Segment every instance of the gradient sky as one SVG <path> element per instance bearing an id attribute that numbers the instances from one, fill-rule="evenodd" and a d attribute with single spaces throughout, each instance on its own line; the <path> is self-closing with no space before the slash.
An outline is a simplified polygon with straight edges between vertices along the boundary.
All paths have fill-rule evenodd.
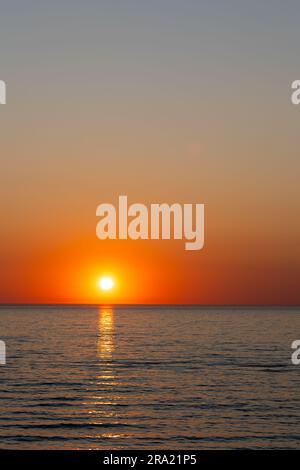
<path id="1" fill-rule="evenodd" d="M 0 266 L 0 302 L 129 302 L 231 304 L 300 304 L 300 175 L 299 142 L 300 107 L 291 106 L 291 81 L 300 78 L 299 39 L 300 5 L 298 1 L 169 0 L 49 1 L 12 0 L 0 3 L 0 78 L 7 82 L 9 104 L 0 107 L 0 205 L 1 223 Z M 95 234 L 97 205 L 102 202 L 116 203 L 120 194 L 127 194 L 130 202 L 149 204 L 159 202 L 206 203 L 205 249 L 198 252 L 186 252 L 182 241 L 99 241 Z M 112 298 L 103 298 L 96 285 L 101 273 L 111 273 L 118 281 Z"/>

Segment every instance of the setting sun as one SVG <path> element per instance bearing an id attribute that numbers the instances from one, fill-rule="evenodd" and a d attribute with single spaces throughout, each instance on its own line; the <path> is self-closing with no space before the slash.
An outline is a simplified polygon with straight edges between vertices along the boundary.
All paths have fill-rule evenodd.
<path id="1" fill-rule="evenodd" d="M 111 290 L 113 287 L 114 286 L 114 282 L 112 278 L 110 277 L 102 277 L 99 281 L 99 287 L 103 290 Z"/>

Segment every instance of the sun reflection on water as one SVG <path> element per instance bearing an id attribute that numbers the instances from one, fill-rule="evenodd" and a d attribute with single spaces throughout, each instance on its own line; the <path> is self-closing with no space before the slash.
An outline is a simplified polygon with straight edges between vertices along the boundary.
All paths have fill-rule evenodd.
<path id="1" fill-rule="evenodd" d="M 98 358 L 104 361 L 110 360 L 112 357 L 113 349 L 114 351 L 113 332 L 114 327 L 113 320 L 113 311 L 111 307 L 106 307 L 104 308 L 100 308 L 98 326 Z"/>
<path id="2" fill-rule="evenodd" d="M 109 426 L 117 426 L 121 423 L 118 411 L 112 408 L 118 404 L 121 397 L 116 393 L 117 381 L 115 371 L 115 366 L 113 358 L 113 353 L 115 348 L 114 341 L 114 313 L 112 307 L 100 307 L 98 314 L 97 343 L 97 370 L 93 390 L 90 396 L 90 400 L 85 404 L 89 406 L 88 412 L 89 418 L 89 422 L 100 427 L 105 425 L 105 432 L 100 432 L 93 438 L 102 439 L 111 439 L 120 437 L 120 434 L 116 434 L 112 429 L 111 433 L 107 428 Z"/>
<path id="3" fill-rule="evenodd" d="M 99 363 L 99 367 L 98 384 L 104 384 L 107 386 L 114 385 L 115 381 L 115 377 L 113 364 L 114 338 L 114 320 L 113 309 L 110 307 L 101 307 L 99 311 L 98 328 L 98 336 L 97 351 Z"/>

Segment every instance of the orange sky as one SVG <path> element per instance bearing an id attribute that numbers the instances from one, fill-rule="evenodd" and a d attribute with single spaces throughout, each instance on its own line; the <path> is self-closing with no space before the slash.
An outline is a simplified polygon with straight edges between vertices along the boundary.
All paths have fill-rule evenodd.
<path id="1" fill-rule="evenodd" d="M 1 282 L 0 294 L 2 302 L 23 303 L 57 303 L 61 302 L 104 303 L 195 303 L 213 304 L 217 303 L 242 304 L 296 304 L 298 300 L 299 267 L 291 255 L 289 244 L 282 246 L 282 232 L 272 238 L 272 245 L 268 233 L 258 237 L 254 229 L 248 235 L 246 229 L 240 229 L 239 237 L 235 231 L 230 238 L 227 233 L 214 230 L 213 222 L 209 220 L 209 205 L 207 208 L 206 245 L 202 251 L 185 251 L 183 241 L 99 241 L 94 234 L 80 238 L 71 234 L 55 242 L 50 236 L 45 250 L 46 239 L 42 245 L 38 236 L 36 242 L 38 246 L 32 246 L 28 237 L 26 249 L 17 245 L 13 253 L 13 247 L 2 257 Z M 99 278 L 104 275 L 112 276 L 115 280 L 115 288 L 106 294 L 100 291 L 98 285 Z M 278 251 L 278 257 L 274 259 L 273 253 Z"/>
<path id="2" fill-rule="evenodd" d="M 77 4 L 63 14 L 64 6 L 54 1 L 30 13 L 25 7 L 14 8 L 7 3 L 0 18 L 7 18 L 0 27 L 1 79 L 7 80 L 8 104 L 0 108 L 1 153 L 0 158 L 0 204 L 1 226 L 0 261 L 0 303 L 86 302 L 244 304 L 300 304 L 300 209 L 299 110 L 290 103 L 290 83 L 298 77 L 294 57 L 298 56 L 295 34 L 300 32 L 294 17 L 286 17 L 274 7 L 271 15 L 258 1 L 248 6 L 250 12 L 237 5 L 232 9 L 219 5 L 223 15 L 217 14 L 210 2 L 172 2 L 172 15 L 167 7 L 156 8 L 151 2 L 136 3 L 126 10 L 124 2 L 117 7 L 94 2 L 84 6 Z M 116 204 L 120 194 L 128 195 L 129 203 L 205 203 L 205 248 L 200 251 L 184 251 L 184 241 L 101 241 L 96 238 L 96 206 L 103 202 Z M 117 279 L 115 291 L 104 295 L 97 287 L 99 276 L 108 272 Z M 11 35 L 13 24 L 19 34 Z"/>

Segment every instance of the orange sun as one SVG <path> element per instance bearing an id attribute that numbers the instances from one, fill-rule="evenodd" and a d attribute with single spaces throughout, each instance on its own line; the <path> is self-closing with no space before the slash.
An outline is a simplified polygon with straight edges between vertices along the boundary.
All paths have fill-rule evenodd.
<path id="1" fill-rule="evenodd" d="M 101 277 L 99 281 L 99 285 L 100 289 L 106 291 L 111 290 L 114 286 L 114 281 L 111 277 L 107 276 L 103 277 Z"/>

